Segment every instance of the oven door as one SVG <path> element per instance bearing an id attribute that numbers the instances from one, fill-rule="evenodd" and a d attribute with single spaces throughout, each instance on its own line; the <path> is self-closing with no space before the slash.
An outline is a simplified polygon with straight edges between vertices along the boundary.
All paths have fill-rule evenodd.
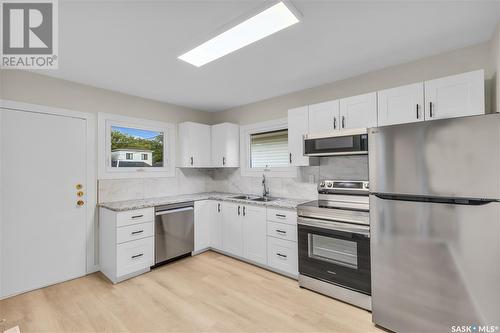
<path id="1" fill-rule="evenodd" d="M 369 227 L 367 226 L 298 217 L 298 239 L 299 273 L 310 277 L 315 278 L 366 294 L 371 296 L 370 253 Z"/>
<path id="2" fill-rule="evenodd" d="M 353 134 L 351 135 L 347 135 L 327 137 L 304 137 L 304 155 L 311 156 L 322 156 L 343 155 L 364 154 L 368 153 L 368 134 Z"/>

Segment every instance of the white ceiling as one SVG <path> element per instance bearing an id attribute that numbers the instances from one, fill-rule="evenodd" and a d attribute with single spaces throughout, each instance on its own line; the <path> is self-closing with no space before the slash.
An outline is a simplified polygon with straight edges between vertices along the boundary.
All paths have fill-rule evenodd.
<path id="1" fill-rule="evenodd" d="M 177 59 L 179 55 L 205 40 L 238 17 L 254 12 L 263 5 L 262 1 L 212 1 L 208 0 L 190 1 L 66 1 L 60 0 L 60 70 L 45 73 L 52 76 L 138 96 L 209 111 L 218 111 L 338 80 L 385 67 L 485 41 L 491 37 L 499 15 L 499 2 L 461 1 L 454 2 L 446 1 L 427 2 L 409 1 L 390 2 L 368 1 L 316 1 L 292 0 L 294 5 L 302 14 L 301 22 L 287 29 L 206 65 L 198 68 Z"/>

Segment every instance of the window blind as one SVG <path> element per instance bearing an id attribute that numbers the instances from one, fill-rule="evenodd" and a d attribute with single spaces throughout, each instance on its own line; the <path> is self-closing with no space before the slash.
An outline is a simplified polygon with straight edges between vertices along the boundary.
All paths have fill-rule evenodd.
<path id="1" fill-rule="evenodd" d="M 275 131 L 251 134 L 251 159 L 250 164 L 251 168 L 280 167 L 289 167 L 288 154 L 288 129 L 280 130 Z"/>

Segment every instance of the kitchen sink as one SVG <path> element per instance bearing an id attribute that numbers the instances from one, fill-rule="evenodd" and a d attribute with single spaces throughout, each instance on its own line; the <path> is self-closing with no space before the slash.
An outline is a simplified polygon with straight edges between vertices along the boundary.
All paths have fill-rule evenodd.
<path id="1" fill-rule="evenodd" d="M 234 196 L 230 198 L 234 199 L 251 200 L 257 199 L 259 197 L 247 195 L 237 195 L 239 196 Z"/>
<path id="2" fill-rule="evenodd" d="M 271 201 L 276 200 L 276 198 L 264 197 L 257 197 L 259 198 L 254 198 L 249 200 L 263 202 L 267 202 Z"/>

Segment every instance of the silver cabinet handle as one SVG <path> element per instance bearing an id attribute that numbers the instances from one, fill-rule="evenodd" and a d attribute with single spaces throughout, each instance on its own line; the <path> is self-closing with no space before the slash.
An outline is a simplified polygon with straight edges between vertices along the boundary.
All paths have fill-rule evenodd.
<path id="1" fill-rule="evenodd" d="M 246 216 L 246 208 L 247 207 L 243 206 L 243 216 Z"/>
<path id="2" fill-rule="evenodd" d="M 194 158 L 192 157 L 190 157 L 190 163 L 192 166 L 194 162 Z"/>
<path id="3" fill-rule="evenodd" d="M 281 234 L 286 234 L 286 231 L 277 229 L 275 231 Z"/>
<path id="4" fill-rule="evenodd" d="M 226 163 L 225 159 L 226 161 L 226 159 L 224 156 L 222 159 L 222 163 L 224 167 Z"/>
<path id="5" fill-rule="evenodd" d="M 287 255 L 282 254 L 280 253 L 276 253 L 276 255 L 282 257 L 283 258 L 287 258 Z"/>
<path id="6" fill-rule="evenodd" d="M 431 102 L 429 102 L 429 115 L 431 119 L 433 116 L 433 103 Z"/>
<path id="7" fill-rule="evenodd" d="M 219 213 L 221 210 L 221 205 L 222 204 L 218 203 L 218 208 L 217 209 Z"/>
<path id="8" fill-rule="evenodd" d="M 136 259 L 141 257 L 145 254 L 142 253 L 140 254 L 139 254 L 131 256 L 131 259 Z"/>
<path id="9" fill-rule="evenodd" d="M 131 235 L 136 235 L 140 234 L 144 232 L 144 230 L 141 230 L 137 231 L 131 232 Z"/>
<path id="10" fill-rule="evenodd" d="M 416 118 L 419 119 L 419 106 L 420 105 L 416 104 Z"/>
<path id="11" fill-rule="evenodd" d="M 292 153 L 289 153 L 289 161 L 291 165 L 292 162 Z"/>
<path id="12" fill-rule="evenodd" d="M 334 130 L 335 130 L 337 126 L 337 119 L 335 116 L 334 119 L 333 126 Z"/>
<path id="13" fill-rule="evenodd" d="M 276 214 L 275 213 L 276 217 L 282 218 L 286 218 L 286 215 L 282 214 Z"/>
<path id="14" fill-rule="evenodd" d="M 342 128 L 345 128 L 345 116 L 342 116 Z"/>
<path id="15" fill-rule="evenodd" d="M 238 217 L 240 215 L 240 211 L 241 207 L 239 205 L 238 207 Z"/>
<path id="16" fill-rule="evenodd" d="M 130 217 L 133 219 L 135 219 L 143 217 L 145 215 L 140 214 L 142 215 L 137 215 Z"/>

